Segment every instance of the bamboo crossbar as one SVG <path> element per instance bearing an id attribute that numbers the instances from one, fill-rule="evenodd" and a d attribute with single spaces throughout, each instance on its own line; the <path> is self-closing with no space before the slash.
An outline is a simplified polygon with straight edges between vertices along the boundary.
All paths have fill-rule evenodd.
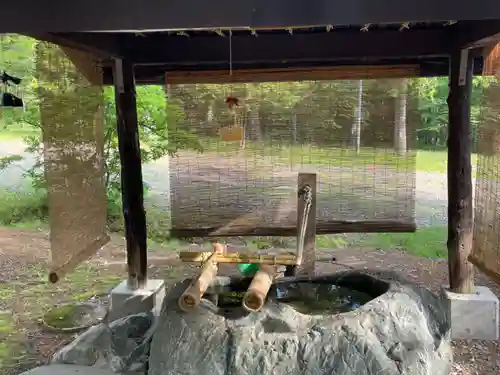
<path id="1" fill-rule="evenodd" d="M 226 263 L 243 264 L 247 263 L 275 265 L 297 265 L 297 255 L 278 254 L 276 255 L 264 254 L 246 253 L 234 252 L 236 253 L 217 254 L 214 259 L 218 263 Z M 184 252 L 180 252 L 179 257 L 180 260 L 187 263 L 203 263 L 211 256 L 212 252 L 196 252 L 186 251 Z"/>

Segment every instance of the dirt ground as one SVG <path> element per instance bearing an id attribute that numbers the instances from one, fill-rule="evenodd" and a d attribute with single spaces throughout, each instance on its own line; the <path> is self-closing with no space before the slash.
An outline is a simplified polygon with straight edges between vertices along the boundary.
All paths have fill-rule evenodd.
<path id="1" fill-rule="evenodd" d="M 49 244 L 47 234 L 42 231 L 10 229 L 0 229 L 0 375 L 15 375 L 35 366 L 45 363 L 56 350 L 70 341 L 74 336 L 47 332 L 40 326 L 40 318 L 48 308 L 62 302 L 76 300 L 103 299 L 112 287 L 125 277 L 125 256 L 123 239 L 116 237 L 95 256 L 55 285 L 48 285 L 45 267 L 49 258 Z M 349 267 L 390 269 L 401 273 L 406 277 L 435 291 L 447 282 L 447 261 L 436 261 L 412 256 L 399 251 L 366 250 L 362 249 L 335 250 L 337 264 L 325 263 L 318 263 L 318 273 L 326 273 Z M 500 347 L 498 342 L 471 341 L 454 341 L 455 364 L 452 375 L 491 375 L 500 373 Z M 168 285 L 193 274 L 194 268 L 183 265 L 176 258 L 175 251 L 153 248 L 150 252 L 150 277 L 164 278 Z M 477 275 L 477 284 L 488 286 L 500 297 L 500 288 L 481 275 Z"/>

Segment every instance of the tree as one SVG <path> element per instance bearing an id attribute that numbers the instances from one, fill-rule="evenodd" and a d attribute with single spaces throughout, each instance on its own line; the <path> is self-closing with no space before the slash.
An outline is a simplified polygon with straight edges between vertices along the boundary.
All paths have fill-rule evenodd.
<path id="1" fill-rule="evenodd" d="M 406 130 L 407 122 L 407 97 L 408 83 L 407 79 L 402 79 L 398 82 L 400 87 L 397 87 L 395 109 L 394 134 L 394 148 L 397 153 L 402 153 L 406 152 L 407 148 L 407 128 Z"/>
<path id="2" fill-rule="evenodd" d="M 27 145 L 26 152 L 35 156 L 35 165 L 24 173 L 30 178 L 35 189 L 45 189 L 46 185 L 43 168 L 45 162 L 42 134 L 42 126 L 40 105 L 49 106 L 53 97 L 57 97 L 61 85 L 75 85 L 69 76 L 62 77 L 52 74 L 53 82 L 45 81 L 41 84 L 37 77 L 35 47 L 36 41 L 25 37 L 12 37 L 12 45 L 16 45 L 16 41 L 23 48 L 11 50 L 17 52 L 9 55 L 12 66 L 16 66 L 16 60 L 21 64 L 12 72 L 17 74 L 22 70 L 24 95 L 26 103 L 26 111 L 4 110 L 4 127 L 24 124 L 40 130 L 39 134 L 23 138 Z M 198 138 L 185 129 L 178 129 L 174 125 L 182 115 L 178 107 L 171 103 L 166 103 L 164 89 L 160 86 L 142 86 L 137 88 L 137 103 L 142 162 L 147 164 L 168 154 L 173 155 L 180 149 L 188 148 L 202 150 Z M 119 202 L 120 192 L 120 167 L 116 126 L 116 111 L 114 101 L 114 90 L 110 87 L 103 88 L 100 101 L 95 105 L 102 105 L 104 113 L 104 141 L 105 185 L 111 206 Z M 71 115 L 71 111 L 78 111 L 76 103 L 84 103 L 89 97 L 80 87 L 74 86 L 74 94 L 79 98 L 75 101 L 68 101 L 67 113 Z M 60 49 L 56 54 L 52 48 L 51 55 L 41 59 L 51 59 L 51 69 L 57 69 L 54 64 L 68 65 L 72 63 Z M 0 159 L 0 168 L 5 168 L 14 161 L 20 160 L 21 156 L 18 155 Z M 38 72 L 43 68 L 48 61 L 38 61 Z M 63 108 L 53 108 L 54 113 L 61 113 Z M 68 135 L 68 141 L 78 134 Z M 64 119 L 60 118 L 60 125 L 64 126 Z M 87 115 L 82 112 L 77 117 Z M 64 98 L 59 105 L 64 105 Z M 59 126 L 56 121 L 53 126 Z M 51 74 L 45 74 L 46 78 Z"/>
<path id="3" fill-rule="evenodd" d="M 361 128 L 362 115 L 363 95 L 363 80 L 359 80 L 358 98 L 356 109 L 355 121 L 352 127 L 351 134 L 353 146 L 356 150 L 356 154 L 360 152 Z"/>

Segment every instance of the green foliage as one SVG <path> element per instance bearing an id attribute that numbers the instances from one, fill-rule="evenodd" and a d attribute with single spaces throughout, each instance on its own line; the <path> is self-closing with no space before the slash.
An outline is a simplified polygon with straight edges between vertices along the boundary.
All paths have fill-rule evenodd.
<path id="1" fill-rule="evenodd" d="M 26 222 L 37 222 L 47 217 L 48 213 L 48 203 L 45 191 L 41 190 L 32 191 L 30 190 L 19 192 L 6 192 L 0 193 L 0 225 L 7 226 L 14 226 Z"/>
<path id="2" fill-rule="evenodd" d="M 34 78 L 44 69 L 50 68 L 39 63 L 38 74 L 35 69 L 36 62 L 35 43 L 33 39 L 20 36 L 9 36 L 4 38 L 3 64 L 8 72 L 23 78 L 22 85 L 23 95 L 27 105 L 26 110 L 10 109 L 3 109 L 4 118 L 2 125 L 4 129 L 18 128 L 39 129 L 22 138 L 26 144 L 25 152 L 35 156 L 35 165 L 25 172 L 38 196 L 45 193 L 46 182 L 43 170 L 43 147 L 40 102 L 56 94 L 58 89 L 54 82 L 43 82 Z M 142 162 L 146 164 L 161 158 L 168 154 L 173 155 L 180 149 L 190 148 L 196 150 L 202 150 L 198 140 L 190 134 L 189 130 L 176 129 L 168 124 L 174 123 L 182 114 L 175 105 L 167 105 L 163 88 L 159 86 L 142 86 L 137 88 L 137 103 Z M 113 87 L 106 87 L 103 92 L 104 104 L 105 183 L 108 196 L 108 217 L 111 229 L 119 230 L 123 229 L 120 182 L 120 160 L 118 152 L 118 139 L 116 127 L 116 111 Z M 93 100 L 84 92 L 82 93 L 77 84 L 78 77 L 68 76 L 65 83 L 75 86 L 75 98 L 68 98 L 67 105 L 74 106 L 74 101 Z M 21 154 L 0 158 L 0 172 L 11 164 L 22 159 Z M 59 118 L 54 120 L 54 127 L 59 123 L 65 123 L 65 112 L 72 116 L 73 109 L 68 107 L 68 111 L 59 110 Z M 6 224 L 17 221 L 17 211 L 13 210 L 12 218 L 6 218 Z M 46 215 L 45 210 L 39 211 L 39 204 L 32 201 L 34 212 Z M 23 213 L 26 208 L 23 203 L 18 210 Z M 33 213 L 25 212 L 29 221 Z M 43 48 L 37 53 L 48 53 Z M 73 70 L 66 68 L 69 75 Z"/>
<path id="3" fill-rule="evenodd" d="M 445 148 L 446 144 L 448 123 L 448 108 L 447 104 L 448 90 L 448 77 L 439 77 L 437 78 L 431 78 L 415 80 L 413 82 L 418 100 L 418 112 L 420 117 L 420 121 L 417 130 L 418 146 L 421 148 Z M 473 145 L 476 146 L 477 140 L 477 128 L 481 120 L 485 116 L 482 112 L 485 98 L 485 89 L 490 87 L 492 83 L 496 82 L 496 77 L 474 77 L 473 82 L 473 91 L 471 105 L 471 116 Z"/>

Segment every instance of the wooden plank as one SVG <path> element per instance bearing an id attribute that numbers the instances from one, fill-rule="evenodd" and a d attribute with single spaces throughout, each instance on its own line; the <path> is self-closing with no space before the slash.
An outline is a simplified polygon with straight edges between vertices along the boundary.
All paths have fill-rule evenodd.
<path id="1" fill-rule="evenodd" d="M 316 234 L 360 233 L 407 233 L 416 231 L 416 222 L 407 222 L 392 220 L 340 221 L 331 220 L 333 221 L 323 221 L 316 224 Z M 246 225 L 244 226 L 231 226 L 225 227 L 223 231 L 219 227 L 209 228 L 172 228 L 171 232 L 171 236 L 175 238 L 190 237 L 216 237 L 239 236 L 283 236 L 288 237 L 297 235 L 297 227 L 250 227 Z"/>
<path id="2" fill-rule="evenodd" d="M 133 64 L 129 61 L 117 59 L 114 71 L 114 75 L 118 144 L 121 168 L 121 184 L 126 243 L 128 275 L 129 275 L 129 287 L 141 287 L 147 282 L 147 241 L 146 218 L 144 206 L 141 154 L 140 150 Z"/>
<path id="3" fill-rule="evenodd" d="M 351 80 L 368 79 L 395 78 L 416 77 L 420 76 L 420 65 L 396 65 L 394 66 L 352 66 L 330 67 L 289 68 L 273 69 L 248 69 L 234 70 L 230 76 L 229 71 L 185 71 L 169 72 L 166 74 L 169 84 L 222 83 L 274 82 L 314 80 Z"/>
<path id="4" fill-rule="evenodd" d="M 31 0 L 13 2 L 0 2 L 0 11 L 4 16 L 0 28 L 0 32 L 44 31 L 133 30 L 183 29 L 202 28 L 245 27 L 250 26 L 254 28 L 317 25 L 356 25 L 369 23 L 418 22 L 461 20 L 500 19 L 500 8 L 495 0 L 479 0 L 457 4 L 456 0 L 421 0 L 417 2 L 413 0 L 384 0 L 383 2 L 370 0 L 333 1 L 329 0 L 275 0 L 271 2 L 263 0 L 242 1 L 237 4 L 228 0 L 169 0 L 150 0 L 143 2 L 132 0 L 75 0 L 71 1 L 53 0 L 49 4 L 43 1 Z"/>
<path id="5" fill-rule="evenodd" d="M 472 144 L 470 114 L 470 107 L 472 91 L 472 55 L 466 52 L 457 49 L 450 57 L 450 85 L 448 101 L 449 115 L 448 140 L 448 238 L 447 246 L 448 250 L 450 287 L 452 291 L 459 293 L 471 293 L 474 285 L 474 266 L 467 260 L 472 248 L 473 222 L 471 148 Z"/>

